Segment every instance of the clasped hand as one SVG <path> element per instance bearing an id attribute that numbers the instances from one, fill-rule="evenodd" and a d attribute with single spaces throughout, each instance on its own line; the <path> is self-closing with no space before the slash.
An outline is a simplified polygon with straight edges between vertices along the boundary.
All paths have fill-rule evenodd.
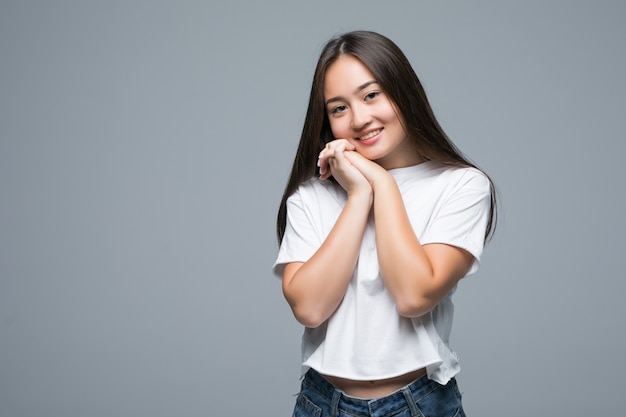
<path id="1" fill-rule="evenodd" d="M 324 180 L 332 176 L 336 179 L 339 184 L 349 193 L 361 190 L 371 192 L 375 182 L 379 175 L 387 172 L 376 163 L 368 159 L 357 153 L 354 145 L 344 139 L 337 139 L 326 144 L 325 148 L 319 154 L 318 166 L 320 170 L 320 179 Z"/>

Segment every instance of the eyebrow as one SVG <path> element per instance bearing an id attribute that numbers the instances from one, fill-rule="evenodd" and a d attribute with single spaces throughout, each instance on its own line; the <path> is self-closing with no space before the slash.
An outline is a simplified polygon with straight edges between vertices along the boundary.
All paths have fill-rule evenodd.
<path id="1" fill-rule="evenodd" d="M 377 80 L 372 80 L 366 82 L 355 89 L 354 94 L 356 94 L 373 84 L 377 84 Z M 329 98 L 325 103 L 326 106 L 332 102 L 337 101 L 341 101 L 343 97 L 337 96 L 335 97 Z"/>

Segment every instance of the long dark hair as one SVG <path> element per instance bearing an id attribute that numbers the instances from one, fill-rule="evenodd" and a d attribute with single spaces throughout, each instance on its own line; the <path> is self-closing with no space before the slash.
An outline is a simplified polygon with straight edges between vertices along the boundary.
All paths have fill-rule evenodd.
<path id="1" fill-rule="evenodd" d="M 348 54 L 360 60 L 371 72 L 382 89 L 399 111 L 408 137 L 414 144 L 420 157 L 426 161 L 431 160 L 451 166 L 477 167 L 462 154 L 447 136 L 439 124 L 429 103 L 423 87 L 410 63 L 398 46 L 389 39 L 377 33 L 366 31 L 356 31 L 346 33 L 330 40 L 323 49 L 314 74 L 308 107 L 300 140 L 290 176 L 281 201 L 277 219 L 277 239 L 281 243 L 286 227 L 286 203 L 289 196 L 295 192 L 299 185 L 316 174 L 318 155 L 327 143 L 334 140 L 324 102 L 324 81 L 327 70 L 341 55 Z M 496 211 L 496 193 L 491 180 L 491 203 L 489 220 L 485 234 L 485 242 L 491 237 L 495 229 Z"/>

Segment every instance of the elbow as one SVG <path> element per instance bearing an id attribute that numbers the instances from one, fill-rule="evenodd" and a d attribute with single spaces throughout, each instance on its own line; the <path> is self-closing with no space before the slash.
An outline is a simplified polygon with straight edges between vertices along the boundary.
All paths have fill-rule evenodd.
<path id="1" fill-rule="evenodd" d="M 312 328 L 317 328 L 327 320 L 329 316 L 318 303 L 312 303 L 296 297 L 291 297 L 285 292 L 285 297 L 289 305 L 296 320 L 305 327 Z"/>
<path id="2" fill-rule="evenodd" d="M 436 305 L 429 300 L 425 298 L 419 297 L 413 297 L 411 298 L 407 297 L 405 298 L 396 300 L 396 309 L 399 315 L 403 317 L 410 318 L 417 318 L 422 316 L 430 312 L 434 307 Z"/>
<path id="3" fill-rule="evenodd" d="M 299 292 L 291 290 L 288 286 L 283 286 L 283 292 L 284 296 L 289 305 L 296 320 L 305 327 L 312 328 L 316 328 L 323 324 L 332 314 L 334 310 L 328 305 L 316 301 L 319 297 L 302 296 Z"/>
<path id="4" fill-rule="evenodd" d="M 292 305 L 292 311 L 297 321 L 304 326 L 308 328 L 316 328 L 323 324 L 327 320 L 326 316 L 322 314 L 322 312 L 315 309 L 309 309 L 297 308 Z"/>
<path id="5" fill-rule="evenodd" d="M 299 323 L 308 328 L 317 328 L 327 320 L 329 316 L 319 305 L 319 303 L 311 303 L 285 291 L 284 294 L 295 318 Z"/>

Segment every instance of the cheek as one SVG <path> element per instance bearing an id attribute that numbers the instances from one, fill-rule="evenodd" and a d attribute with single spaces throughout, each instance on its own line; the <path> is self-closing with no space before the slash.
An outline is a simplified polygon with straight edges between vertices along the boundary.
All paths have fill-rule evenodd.
<path id="1" fill-rule="evenodd" d="M 389 128 L 393 128 L 395 131 L 402 132 L 406 134 L 404 127 L 404 125 L 399 117 L 394 112 L 390 112 L 388 116 L 386 124 Z"/>
<path id="2" fill-rule="evenodd" d="M 330 120 L 330 127 L 334 137 L 337 139 L 344 138 L 349 138 L 349 127 L 348 123 L 344 120 L 345 118 Z"/>
<path id="3" fill-rule="evenodd" d="M 339 125 L 336 121 L 330 120 L 330 126 L 333 137 L 337 138 L 338 136 L 339 129 Z"/>

